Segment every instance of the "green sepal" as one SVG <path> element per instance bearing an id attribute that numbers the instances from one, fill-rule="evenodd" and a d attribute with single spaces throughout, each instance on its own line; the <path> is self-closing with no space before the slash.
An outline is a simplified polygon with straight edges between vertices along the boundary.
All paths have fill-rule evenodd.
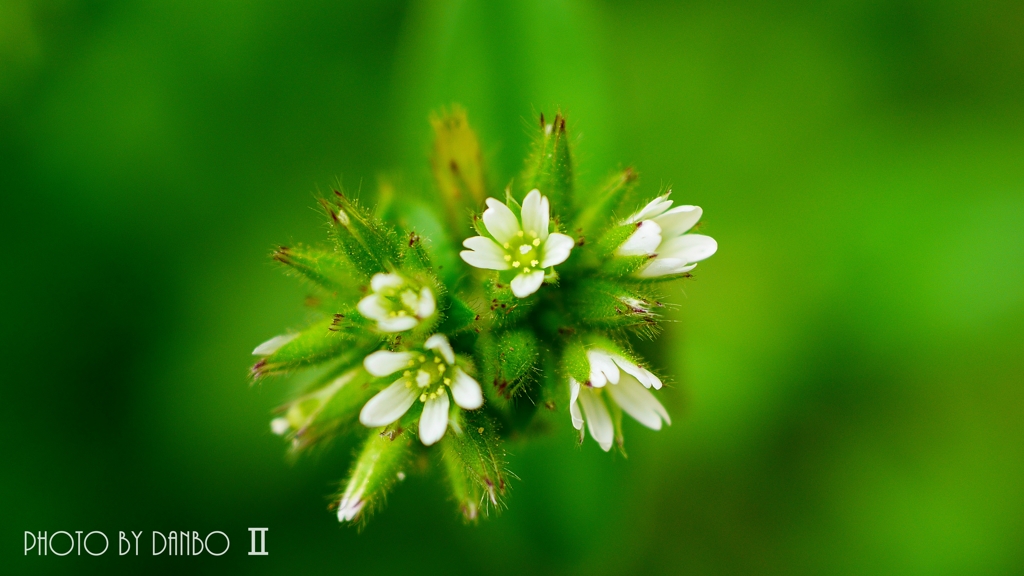
<path id="1" fill-rule="evenodd" d="M 572 155 L 565 119 L 561 113 L 557 113 L 552 123 L 546 123 L 542 113 L 539 128 L 535 134 L 531 153 L 527 160 L 522 179 L 523 195 L 533 189 L 537 189 L 550 200 L 554 218 L 564 223 L 571 222 L 575 214 L 573 203 L 574 199 L 574 171 Z"/>
<path id="2" fill-rule="evenodd" d="M 330 218 L 332 234 L 355 268 L 365 275 L 370 276 L 379 272 L 389 271 L 401 263 L 405 251 L 400 238 L 394 228 L 377 218 L 368 210 L 339 191 L 334 189 L 332 197 L 319 199 L 321 204 Z"/>
<path id="3" fill-rule="evenodd" d="M 447 456 L 454 459 L 461 465 L 466 479 L 476 485 L 491 505 L 498 506 L 507 490 L 506 455 L 499 435 L 498 424 L 481 410 L 469 411 L 458 410 L 454 416 L 455 425 L 441 441 Z"/>
<path id="4" fill-rule="evenodd" d="M 408 464 L 411 451 L 412 435 L 399 430 L 374 429 L 370 434 L 353 464 L 343 490 L 339 490 L 334 498 L 335 508 L 339 513 L 339 520 L 363 523 L 374 512 L 382 508 L 387 494 L 398 480 L 404 477 L 404 470 Z M 349 517 L 344 518 L 340 516 L 344 511 Z"/>
<path id="5" fill-rule="evenodd" d="M 638 224 L 623 224 L 611 228 L 602 235 L 596 246 L 597 254 L 602 262 L 600 272 L 605 275 L 615 277 L 620 277 L 628 275 L 636 271 L 649 261 L 651 257 L 646 255 L 634 256 L 619 256 L 615 254 L 616 249 L 620 246 L 636 231 Z"/>
<path id="6" fill-rule="evenodd" d="M 531 330 L 519 329 L 501 333 L 495 340 L 493 352 L 490 359 L 491 365 L 483 369 L 488 378 L 487 383 L 499 399 L 505 403 L 514 401 L 516 397 L 523 393 L 535 379 L 539 345 L 537 337 Z"/>
<path id="7" fill-rule="evenodd" d="M 292 247 L 281 246 L 273 252 L 272 258 L 285 266 L 289 274 L 303 278 L 316 287 L 338 299 L 355 298 L 359 293 L 359 287 L 369 281 L 365 276 L 355 271 L 348 259 L 341 253 L 335 250 L 328 250 L 297 245 Z"/>
<path id="8" fill-rule="evenodd" d="M 627 328 L 637 330 L 646 337 L 654 337 L 658 328 L 658 315 L 652 311 L 662 306 L 651 290 L 640 284 L 626 284 L 601 278 L 591 278 L 575 285 L 575 296 L 566 301 L 566 309 L 579 324 L 592 328 L 611 329 Z"/>
<path id="9" fill-rule="evenodd" d="M 445 317 L 443 322 L 438 326 L 437 331 L 447 335 L 452 335 L 473 328 L 476 323 L 480 320 L 480 315 L 465 302 L 453 294 L 449 293 L 445 300 L 447 307 L 443 312 Z"/>
<path id="10" fill-rule="evenodd" d="M 299 452 L 332 438 L 356 423 L 358 412 L 376 391 L 368 387 L 370 377 L 360 365 L 362 354 L 353 354 L 318 381 L 317 387 L 292 401 L 282 409 L 289 428 L 288 437 L 292 439 L 291 452 Z"/>
<path id="11" fill-rule="evenodd" d="M 476 134 L 470 126 L 465 111 L 460 107 L 455 106 L 450 112 L 443 112 L 439 115 L 432 115 L 430 119 L 435 135 L 430 161 L 435 182 L 446 207 L 446 214 L 454 230 L 459 230 L 465 226 L 465 219 L 467 214 L 481 209 L 488 194 L 488 190 L 480 145 Z"/>
<path id="12" fill-rule="evenodd" d="M 458 441 L 441 441 L 440 446 L 440 457 L 451 495 L 466 523 L 474 523 L 478 521 L 481 507 L 484 500 L 484 490 L 470 474 L 456 448 Z"/>
<path id="13" fill-rule="evenodd" d="M 509 283 L 491 278 L 484 282 L 484 289 L 490 313 L 490 320 L 493 325 L 499 327 L 509 327 L 514 325 L 524 318 L 537 303 L 538 297 L 534 294 L 526 298 L 519 298 L 514 295 Z"/>
<path id="14" fill-rule="evenodd" d="M 586 356 L 587 347 L 579 337 L 572 337 L 564 348 L 562 354 L 562 369 L 566 376 L 570 377 L 582 384 L 589 381 L 590 367 L 589 362 Z"/>
<path id="15" fill-rule="evenodd" d="M 334 357 L 346 346 L 352 346 L 355 337 L 349 332 L 332 329 L 336 318 L 332 317 L 317 322 L 301 332 L 298 336 L 258 362 L 251 369 L 251 376 L 255 379 L 274 374 L 280 374 L 326 361 Z"/>

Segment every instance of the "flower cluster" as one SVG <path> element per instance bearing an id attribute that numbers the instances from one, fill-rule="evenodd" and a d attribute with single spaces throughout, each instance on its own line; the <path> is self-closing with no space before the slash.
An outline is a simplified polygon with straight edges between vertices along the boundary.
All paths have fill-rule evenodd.
<path id="1" fill-rule="evenodd" d="M 330 248 L 280 247 L 273 257 L 309 285 L 309 302 L 322 317 L 303 329 L 272 337 L 252 351 L 260 359 L 251 369 L 252 378 L 305 372 L 305 387 L 271 422 L 271 431 L 290 440 L 292 451 L 300 452 L 345 434 L 363 437 L 363 445 L 335 501 L 339 521 L 363 521 L 408 470 L 415 454 L 432 453 L 462 514 L 469 521 L 502 502 L 508 473 L 503 443 L 563 427 L 584 440 L 586 430 L 604 452 L 623 445 L 622 413 L 655 431 L 672 420 L 655 393 L 663 388 L 662 380 L 633 349 L 633 343 L 656 334 L 664 283 L 684 278 L 718 248 L 713 238 L 690 232 L 703 216 L 699 206 L 674 206 L 668 191 L 652 199 L 639 191 L 633 169 L 620 171 L 596 188 L 581 189 L 576 186 L 570 141 L 561 114 L 548 124 L 542 117 L 524 173 L 498 197 L 492 193 L 482 165 L 479 144 L 461 110 L 432 119 L 436 135 L 432 164 L 440 201 L 393 200 L 394 188 L 385 182 L 373 212 L 338 190 L 322 200 L 333 240 Z"/>

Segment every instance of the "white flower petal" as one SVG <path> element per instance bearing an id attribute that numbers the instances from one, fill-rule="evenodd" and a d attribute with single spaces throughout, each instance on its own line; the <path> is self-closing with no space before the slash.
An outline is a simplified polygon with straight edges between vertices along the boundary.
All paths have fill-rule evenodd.
<path id="1" fill-rule="evenodd" d="M 527 274 L 518 274 L 511 282 L 511 288 L 514 295 L 519 298 L 524 298 L 532 294 L 537 291 L 543 282 L 544 276 L 544 271 L 539 269 Z"/>
<path id="2" fill-rule="evenodd" d="M 702 209 L 697 206 L 685 205 L 676 207 L 653 219 L 662 227 L 662 234 L 664 238 L 673 238 L 682 234 L 694 226 L 700 220 L 702 213 Z"/>
<path id="3" fill-rule="evenodd" d="M 456 404 L 461 408 L 468 410 L 474 410 L 482 406 L 483 402 L 482 391 L 479 383 L 460 368 L 456 368 L 451 386 L 452 395 Z"/>
<path id="4" fill-rule="evenodd" d="M 447 429 L 450 403 L 447 393 L 443 388 L 439 396 L 426 400 L 419 422 L 419 434 L 421 442 L 426 446 L 432 445 L 443 437 Z"/>
<path id="5" fill-rule="evenodd" d="M 409 366 L 410 361 L 413 359 L 413 354 L 409 352 L 393 352 L 384 350 L 380 350 L 372 353 L 365 357 L 363 363 L 366 370 L 373 376 L 380 377 L 389 375 Z"/>
<path id="6" fill-rule="evenodd" d="M 376 273 L 371 279 L 371 287 L 374 292 L 379 292 L 387 288 L 396 288 L 401 286 L 406 282 L 400 275 L 393 273 Z"/>
<path id="7" fill-rule="evenodd" d="M 660 215 L 670 208 L 673 202 L 667 199 L 668 193 L 652 200 L 641 209 L 626 219 L 625 223 L 635 223 L 644 220 L 651 219 Z"/>
<path id="8" fill-rule="evenodd" d="M 416 312 L 417 317 L 421 319 L 425 319 L 433 315 L 436 309 L 436 301 L 432 292 L 428 287 L 423 287 L 420 292 L 418 306 Z"/>
<path id="9" fill-rule="evenodd" d="M 272 432 L 276 435 L 281 436 L 288 432 L 290 428 L 290 423 L 287 418 L 283 417 L 273 418 L 271 422 L 271 428 Z"/>
<path id="10" fill-rule="evenodd" d="M 392 423 L 405 414 L 415 401 L 418 395 L 418 389 L 406 386 L 407 382 L 404 378 L 398 380 L 377 394 L 366 403 L 360 413 L 359 419 L 362 424 L 368 427 L 384 426 Z"/>
<path id="11" fill-rule="evenodd" d="M 582 431 L 584 422 L 579 405 L 577 402 L 580 391 L 580 385 L 575 379 L 571 378 L 569 379 L 570 389 L 570 415 L 573 426 L 578 430 Z"/>
<path id="12" fill-rule="evenodd" d="M 418 307 L 419 301 L 419 294 L 410 288 L 407 288 L 400 293 L 399 298 L 403 306 L 407 309 L 414 310 Z"/>
<path id="13" fill-rule="evenodd" d="M 653 387 L 658 390 L 662 387 L 662 383 L 658 377 L 647 369 L 643 368 L 620 356 L 613 356 L 614 362 L 624 371 L 636 378 L 644 387 L 649 388 Z"/>
<path id="14" fill-rule="evenodd" d="M 570 237 L 564 234 L 558 233 L 554 233 L 549 235 L 543 245 L 541 267 L 546 268 L 563 263 L 568 257 L 576 242 Z"/>
<path id="15" fill-rule="evenodd" d="M 662 230 L 660 225 L 656 222 L 652 220 L 646 220 L 640 222 L 636 230 L 615 251 L 615 255 L 620 256 L 637 256 L 654 254 L 662 240 Z"/>
<path id="16" fill-rule="evenodd" d="M 596 388 L 604 387 L 607 382 L 618 383 L 620 373 L 618 368 L 613 361 L 612 356 L 601 350 L 594 349 L 587 351 L 586 355 L 590 365 L 590 385 Z"/>
<path id="17" fill-rule="evenodd" d="M 395 316 L 377 320 L 377 326 L 380 331 L 387 333 L 394 333 L 401 332 L 412 329 L 419 323 L 418 319 L 412 316 Z"/>
<path id="18" fill-rule="evenodd" d="M 534 189 L 528 193 L 524 200 L 522 207 L 522 227 L 524 232 L 528 235 L 532 232 L 543 242 L 547 239 L 549 232 L 550 207 L 548 198 L 541 195 L 538 189 Z"/>
<path id="19" fill-rule="evenodd" d="M 687 234 L 665 240 L 658 250 L 659 257 L 683 260 L 689 263 L 699 262 L 713 255 L 717 250 L 717 242 L 711 237 L 698 234 Z"/>
<path id="20" fill-rule="evenodd" d="M 643 425 L 654 430 L 661 430 L 663 418 L 666 423 L 672 424 L 667 412 L 654 395 L 634 378 L 626 375 L 618 385 L 608 387 L 608 391 L 612 398 L 624 411 Z"/>
<path id="21" fill-rule="evenodd" d="M 357 309 L 360 314 L 366 318 L 373 320 L 380 320 L 388 317 L 388 311 L 384 306 L 384 302 L 383 297 L 378 294 L 374 293 L 362 298 L 357 305 Z"/>
<path id="22" fill-rule="evenodd" d="M 442 334 L 434 334 L 427 339 L 424 344 L 425 349 L 438 351 L 449 365 L 455 364 L 455 357 L 454 352 L 446 336 Z"/>
<path id="23" fill-rule="evenodd" d="M 604 402 L 595 391 L 585 388 L 580 391 L 579 400 L 582 406 L 588 429 L 591 435 L 605 452 L 610 451 L 614 435 L 613 423 L 607 407 Z"/>
<path id="24" fill-rule="evenodd" d="M 696 267 L 696 263 L 691 264 L 684 260 L 658 257 L 653 259 L 646 265 L 634 274 L 641 278 L 653 278 L 663 276 L 679 274 L 689 271 Z"/>
<path id="25" fill-rule="evenodd" d="M 500 243 L 504 243 L 509 241 L 516 236 L 520 229 L 519 222 L 515 215 L 507 205 L 493 198 L 489 198 L 485 200 L 488 207 L 484 212 L 483 217 L 484 225 L 489 233 Z"/>
<path id="26" fill-rule="evenodd" d="M 507 270 L 512 266 L 504 259 L 506 252 L 501 246 L 492 239 L 481 236 L 476 236 L 464 240 L 463 245 L 471 250 L 460 251 L 460 255 L 463 260 L 472 266 L 478 268 L 496 270 Z"/>
<path id="27" fill-rule="evenodd" d="M 338 508 L 338 519 L 342 522 L 355 520 L 365 503 L 361 498 L 364 486 L 362 486 L 357 493 L 350 495 L 347 490 L 340 501 Z"/>
<path id="28" fill-rule="evenodd" d="M 255 348 L 252 354 L 258 356 L 267 356 L 276 352 L 282 347 L 298 337 L 299 333 L 278 335 L 262 343 Z"/>

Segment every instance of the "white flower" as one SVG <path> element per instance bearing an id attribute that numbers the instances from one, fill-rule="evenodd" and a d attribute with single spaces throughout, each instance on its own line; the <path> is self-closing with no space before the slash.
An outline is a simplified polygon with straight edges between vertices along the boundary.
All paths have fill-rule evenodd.
<path id="1" fill-rule="evenodd" d="M 632 376 L 647 388 L 661 389 L 662 381 L 653 373 L 619 355 L 599 349 L 592 349 L 587 351 L 586 355 L 590 365 L 589 384 L 596 388 L 604 387 L 606 383 L 618 384 L 621 375 L 620 370 Z"/>
<path id="2" fill-rule="evenodd" d="M 402 371 L 402 375 L 388 387 L 370 399 L 360 412 L 360 422 L 368 427 L 378 427 L 393 423 L 405 414 L 417 400 L 424 403 L 419 422 L 419 436 L 423 445 L 432 445 L 443 437 L 448 427 L 449 403 L 449 388 L 456 405 L 467 410 L 477 409 L 483 404 L 483 397 L 479 383 L 455 364 L 455 355 L 446 337 L 436 333 L 426 340 L 423 351 L 405 351 L 401 352 L 379 351 L 370 354 L 364 360 L 364 367 L 372 376 L 383 377 Z"/>
<path id="3" fill-rule="evenodd" d="M 390 333 L 406 331 L 412 329 L 422 321 L 433 315 L 436 309 L 436 302 L 432 291 L 426 286 L 418 288 L 402 276 L 395 273 L 377 273 L 371 279 L 372 293 L 361 299 L 356 308 L 364 317 L 376 321 L 379 330 Z"/>
<path id="4" fill-rule="evenodd" d="M 281 348 L 299 336 L 299 332 L 290 334 L 278 335 L 262 343 L 253 350 L 252 354 L 256 356 L 268 356 L 273 354 Z"/>
<path id="5" fill-rule="evenodd" d="M 694 268 L 696 263 L 713 255 L 717 249 L 717 242 L 711 237 L 698 234 L 685 234 L 701 219 L 702 211 L 700 207 L 687 205 L 671 208 L 673 203 L 666 194 L 651 201 L 643 208 L 625 220 L 622 224 L 635 224 L 637 229 L 614 253 L 619 256 L 650 256 L 650 260 L 633 275 L 642 278 L 651 278 L 684 273 Z"/>
<path id="6" fill-rule="evenodd" d="M 660 430 L 663 422 L 671 424 L 668 413 L 649 390 L 630 374 L 622 374 L 618 381 L 599 388 L 583 385 L 570 377 L 570 414 L 573 426 L 580 431 L 580 439 L 583 439 L 583 424 L 586 423 L 591 435 L 604 451 L 610 451 L 614 438 L 614 425 L 606 402 L 614 402 L 624 411 L 643 425 L 654 430 Z"/>
<path id="7" fill-rule="evenodd" d="M 463 260 L 474 267 L 493 270 L 514 270 L 518 272 L 511 283 L 511 288 L 515 297 L 524 298 L 536 292 L 543 282 L 546 269 L 562 263 L 567 259 L 575 243 L 571 237 L 558 233 L 550 233 L 550 211 L 548 199 L 535 189 L 528 193 L 522 205 L 520 220 L 507 205 L 493 198 L 486 199 L 487 208 L 483 214 L 484 227 L 493 238 L 477 236 L 466 239 L 462 244 L 469 249 L 460 253 Z"/>

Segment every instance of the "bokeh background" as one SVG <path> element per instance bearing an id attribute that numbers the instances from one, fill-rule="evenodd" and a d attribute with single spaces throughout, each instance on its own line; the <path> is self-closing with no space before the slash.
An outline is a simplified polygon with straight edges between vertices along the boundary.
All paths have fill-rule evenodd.
<path id="1" fill-rule="evenodd" d="M 0 548 L 4 573 L 504 574 L 1021 574 L 1024 567 L 1024 4 L 1012 1 L 656 2 L 566 1 L 210 1 L 181 3 L 66 0 L 0 1 L 0 291 L 0 438 Z M 362 534 L 336 524 L 325 499 L 348 468 L 350 445 L 290 464 L 267 419 L 286 391 L 280 382 L 250 387 L 245 376 L 253 345 L 304 319 L 303 288 L 269 263 L 273 245 L 324 238 L 313 195 L 340 179 L 348 189 L 372 189 L 381 173 L 399 178 L 406 195 L 428 191 L 429 112 L 454 102 L 464 104 L 485 145 L 493 183 L 503 184 L 518 171 L 535 114 L 562 106 L 576 135 L 584 185 L 627 163 L 636 166 L 651 194 L 672 183 L 680 202 L 699 204 L 721 250 L 675 291 L 673 322 L 658 345 L 659 364 L 675 381 L 664 397 L 675 423 L 660 434 L 627 424 L 628 459 L 603 454 L 590 439 L 579 449 L 562 436 L 513 448 L 511 508 L 475 527 L 464 527 L 434 477 L 410 476 Z M 22 557 L 23 530 L 226 530 L 233 550 L 222 558 Z M 248 526 L 269 526 L 268 557 L 248 557 Z"/>

